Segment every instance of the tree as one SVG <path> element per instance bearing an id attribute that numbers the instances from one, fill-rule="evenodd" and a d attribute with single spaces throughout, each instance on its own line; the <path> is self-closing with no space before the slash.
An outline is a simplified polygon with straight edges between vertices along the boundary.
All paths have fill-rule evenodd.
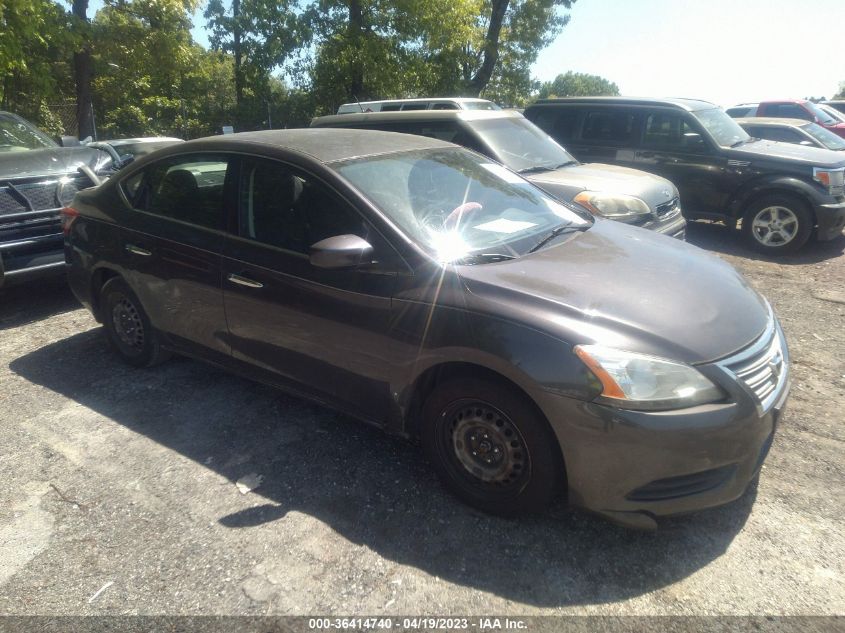
<path id="1" fill-rule="evenodd" d="M 538 98 L 577 96 L 616 96 L 620 94 L 618 85 L 600 76 L 569 71 L 564 74 L 559 74 L 553 81 L 543 83 L 539 90 Z"/>
<path id="2" fill-rule="evenodd" d="M 840 83 L 838 93 L 832 98 L 837 99 L 845 99 L 845 81 L 844 81 Z"/>

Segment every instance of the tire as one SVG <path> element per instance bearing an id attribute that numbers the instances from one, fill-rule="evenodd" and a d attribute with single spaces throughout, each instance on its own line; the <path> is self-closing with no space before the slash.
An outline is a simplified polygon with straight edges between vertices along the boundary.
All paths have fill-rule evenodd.
<path id="1" fill-rule="evenodd" d="M 508 516 L 539 512 L 547 508 L 557 493 L 564 479 L 564 470 L 556 438 L 546 421 L 525 397 L 514 389 L 495 382 L 469 378 L 450 381 L 437 386 L 424 403 L 422 415 L 422 445 L 439 478 L 448 489 L 466 503 L 487 513 Z"/>
<path id="2" fill-rule="evenodd" d="M 814 224 L 812 215 L 806 204 L 799 199 L 788 195 L 776 194 L 757 199 L 743 216 L 742 232 L 749 245 L 759 252 L 775 256 L 796 251 L 806 244 L 812 233 Z"/>
<path id="3" fill-rule="evenodd" d="M 139 300 L 123 279 L 115 277 L 108 280 L 104 285 L 100 293 L 104 328 L 111 347 L 125 363 L 137 367 L 150 367 L 165 361 L 170 357 L 169 352 L 161 348 L 159 335 L 152 326 Z"/>

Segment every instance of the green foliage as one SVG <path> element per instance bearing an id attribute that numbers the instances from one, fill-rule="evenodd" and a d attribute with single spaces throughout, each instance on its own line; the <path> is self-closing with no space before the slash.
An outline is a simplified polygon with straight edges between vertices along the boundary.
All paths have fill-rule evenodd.
<path id="1" fill-rule="evenodd" d="M 839 88 L 838 93 L 832 98 L 835 99 L 845 99 L 845 81 L 844 81 L 839 84 Z"/>
<path id="2" fill-rule="evenodd" d="M 552 81 L 541 84 L 538 94 L 539 98 L 579 96 L 616 96 L 620 95 L 618 85 L 600 76 L 569 71 L 564 74 L 560 74 Z"/>

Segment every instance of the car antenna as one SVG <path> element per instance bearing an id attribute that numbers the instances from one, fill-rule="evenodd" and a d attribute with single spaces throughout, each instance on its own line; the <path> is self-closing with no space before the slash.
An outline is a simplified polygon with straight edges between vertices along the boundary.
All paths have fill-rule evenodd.
<path id="1" fill-rule="evenodd" d="M 357 97 L 357 95 L 353 94 L 353 97 L 358 105 L 361 112 L 362 113 L 364 113 L 364 110 L 360 102 Z"/>

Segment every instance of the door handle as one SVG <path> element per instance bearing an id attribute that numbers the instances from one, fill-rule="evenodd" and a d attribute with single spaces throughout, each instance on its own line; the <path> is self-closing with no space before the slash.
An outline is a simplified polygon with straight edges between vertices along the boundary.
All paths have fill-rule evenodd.
<path id="1" fill-rule="evenodd" d="M 129 253 L 136 255 L 143 256 L 147 257 L 152 255 L 152 252 L 140 247 L 133 244 L 127 243 L 125 246 L 125 250 Z"/>
<path id="2" fill-rule="evenodd" d="M 228 274 L 227 279 L 231 282 L 240 285 L 252 288 L 261 288 L 265 285 L 260 282 L 254 280 L 240 275 L 234 274 Z"/>

